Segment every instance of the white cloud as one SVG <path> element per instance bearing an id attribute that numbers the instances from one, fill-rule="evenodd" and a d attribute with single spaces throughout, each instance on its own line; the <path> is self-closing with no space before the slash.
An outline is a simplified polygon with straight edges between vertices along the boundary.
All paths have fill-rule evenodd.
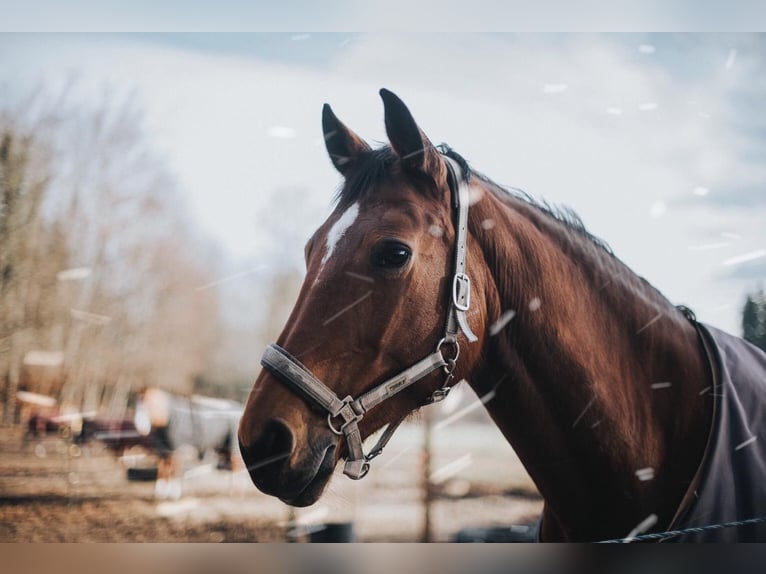
<path id="1" fill-rule="evenodd" d="M 709 252 L 689 251 L 687 246 L 712 242 L 723 232 L 734 230 L 748 238 L 737 246 L 743 253 L 763 245 L 764 208 L 725 213 L 704 202 L 737 184 L 764 184 L 766 176 L 746 150 L 749 143 L 735 128 L 745 112 L 732 105 L 728 93 L 750 77 L 752 60 L 740 47 L 734 65 L 728 65 L 729 49 L 722 50 L 720 65 L 699 79 L 684 77 L 663 66 L 661 48 L 650 58 L 637 58 L 636 45 L 601 36 L 501 36 L 457 35 L 444 38 L 422 35 L 361 35 L 339 48 L 335 58 L 322 68 L 175 50 L 111 39 L 52 38 L 47 44 L 24 38 L 0 39 L 0 77 L 5 80 L 23 77 L 27 83 L 43 77 L 50 81 L 75 68 L 94 92 L 104 81 L 135 90 L 146 109 L 151 133 L 192 200 L 200 224 L 240 257 L 266 251 L 302 260 L 301 243 L 326 216 L 338 178 L 321 146 L 320 105 L 328 101 L 341 119 L 369 141 L 385 141 L 382 107 L 376 91 L 385 86 L 401 96 L 434 142 L 446 141 L 497 182 L 522 188 L 534 195 L 573 206 L 592 232 L 609 242 L 618 256 L 675 301 L 691 305 L 701 318 L 734 332 L 739 330 L 738 309 L 720 307 L 728 301 L 740 301 L 745 285 L 720 278 L 720 261 L 710 261 Z M 654 220 L 651 205 L 675 206 Z M 292 43 L 311 49 L 311 37 Z M 694 189 L 715 189 L 705 198 Z M 542 92 L 555 85 L 556 98 Z M 640 112 L 650 102 L 651 113 Z"/>

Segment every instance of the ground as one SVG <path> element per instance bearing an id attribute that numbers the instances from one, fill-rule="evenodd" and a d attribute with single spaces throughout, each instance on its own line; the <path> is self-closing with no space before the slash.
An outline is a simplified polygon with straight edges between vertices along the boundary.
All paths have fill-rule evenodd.
<path id="1" fill-rule="evenodd" d="M 350 481 L 338 473 L 324 497 L 314 506 L 294 512 L 282 503 L 255 490 L 245 473 L 215 470 L 212 460 L 199 461 L 188 452 L 184 452 L 184 496 L 178 501 L 155 500 L 153 483 L 127 481 L 125 464 L 136 464 L 136 458 L 119 460 L 97 443 L 81 448 L 55 436 L 22 447 L 20 427 L 0 427 L 0 542 L 278 542 L 288 540 L 304 541 L 324 523 L 351 522 L 356 541 L 418 541 L 424 520 L 418 470 L 421 457 L 418 447 L 422 431 L 417 425 L 404 425 L 386 453 L 374 461 L 372 472 L 363 481 Z M 432 475 L 438 494 L 430 509 L 434 540 L 451 540 L 459 528 L 530 523 L 539 514 L 542 503 L 510 448 L 483 426 L 439 430 Z"/>

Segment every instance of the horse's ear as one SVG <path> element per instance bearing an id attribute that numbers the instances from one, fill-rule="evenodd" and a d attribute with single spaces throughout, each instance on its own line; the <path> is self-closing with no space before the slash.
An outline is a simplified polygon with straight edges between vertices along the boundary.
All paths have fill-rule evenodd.
<path id="1" fill-rule="evenodd" d="M 409 110 L 400 98 L 393 93 L 385 89 L 381 89 L 380 94 L 384 104 L 385 124 L 388 137 L 394 150 L 402 162 L 408 169 L 420 171 L 430 174 L 438 185 L 446 176 L 446 168 L 439 153 L 424 133 L 419 128 Z"/>
<path id="2" fill-rule="evenodd" d="M 323 105 L 322 124 L 326 148 L 333 164 L 340 173 L 345 176 L 354 164 L 359 155 L 371 149 L 368 144 L 342 123 L 335 115 L 327 103 Z"/>

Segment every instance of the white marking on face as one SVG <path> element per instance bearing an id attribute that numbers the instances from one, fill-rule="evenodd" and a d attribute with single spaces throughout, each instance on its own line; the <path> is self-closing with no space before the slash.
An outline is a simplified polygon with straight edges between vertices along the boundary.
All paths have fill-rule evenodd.
<path id="1" fill-rule="evenodd" d="M 323 266 L 332 255 L 337 244 L 347 230 L 354 222 L 358 216 L 359 208 L 357 203 L 355 203 L 347 209 L 333 225 L 327 235 L 326 242 L 326 250 L 321 262 Z"/>

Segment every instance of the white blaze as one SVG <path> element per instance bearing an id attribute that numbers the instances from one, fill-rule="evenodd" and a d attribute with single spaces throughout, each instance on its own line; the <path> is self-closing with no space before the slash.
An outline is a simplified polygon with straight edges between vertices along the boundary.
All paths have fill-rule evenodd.
<path id="1" fill-rule="evenodd" d="M 333 225 L 327 235 L 326 242 L 326 251 L 321 262 L 323 264 L 331 257 L 336 245 L 343 236 L 347 230 L 354 222 L 358 216 L 359 208 L 357 202 L 350 206 Z"/>

